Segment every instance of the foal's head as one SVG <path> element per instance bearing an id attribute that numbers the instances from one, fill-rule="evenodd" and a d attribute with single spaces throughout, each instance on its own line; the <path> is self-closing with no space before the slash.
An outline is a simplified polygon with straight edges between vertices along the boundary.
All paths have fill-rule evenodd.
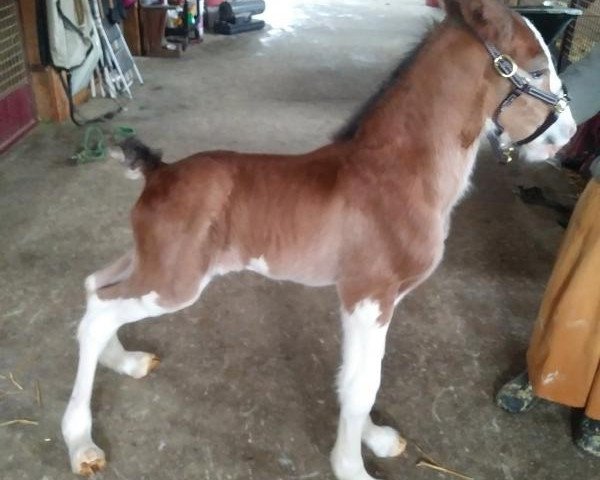
<path id="1" fill-rule="evenodd" d="M 494 83 L 497 97 L 494 101 L 495 110 L 489 123 L 492 134 L 503 148 L 514 146 L 520 147 L 521 156 L 530 161 L 546 160 L 554 156 L 561 147 L 565 145 L 575 132 L 576 126 L 569 108 L 565 90 L 557 74 L 548 49 L 537 29 L 528 21 L 496 0 L 446 0 L 446 7 L 450 20 L 462 23 L 484 44 L 490 56 L 490 67 L 485 75 Z"/>

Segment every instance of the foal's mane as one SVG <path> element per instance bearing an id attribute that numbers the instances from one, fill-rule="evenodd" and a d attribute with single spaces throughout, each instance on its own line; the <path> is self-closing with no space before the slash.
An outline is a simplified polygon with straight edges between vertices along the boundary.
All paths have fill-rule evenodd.
<path id="1" fill-rule="evenodd" d="M 386 80 L 382 82 L 379 88 L 350 118 L 341 129 L 336 132 L 333 136 L 333 141 L 344 141 L 351 140 L 355 135 L 359 127 L 368 115 L 369 116 L 389 89 L 396 85 L 397 82 L 403 78 L 413 65 L 417 57 L 431 37 L 439 22 L 434 22 L 428 29 L 421 40 L 411 48 L 398 65 L 391 73 Z"/>

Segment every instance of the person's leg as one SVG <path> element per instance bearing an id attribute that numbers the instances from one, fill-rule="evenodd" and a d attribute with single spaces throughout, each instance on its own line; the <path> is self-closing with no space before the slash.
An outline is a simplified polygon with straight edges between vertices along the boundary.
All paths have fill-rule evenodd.
<path id="1" fill-rule="evenodd" d="M 537 397 L 574 407 L 584 407 L 588 401 L 600 360 L 600 299 L 598 293 L 596 276 L 600 268 L 600 226 L 597 215 L 600 210 L 600 183 L 592 179 L 579 200 L 566 233 L 545 292 L 534 328 L 527 355 L 527 371 L 512 380 L 502 387 L 496 397 L 497 404 L 506 410 L 513 413 L 525 411 L 531 407 Z M 598 418 L 600 418 L 600 395 L 599 391 L 599 409 Z"/>
<path id="2" fill-rule="evenodd" d="M 535 395 L 554 402 L 573 407 L 584 407 L 588 402 L 600 361 L 600 297 L 598 289 L 597 275 L 600 270 L 600 223 L 597 218 L 600 207 L 600 182 L 592 179 L 579 199 L 568 227 L 543 298 L 527 352 L 527 371 Z"/>

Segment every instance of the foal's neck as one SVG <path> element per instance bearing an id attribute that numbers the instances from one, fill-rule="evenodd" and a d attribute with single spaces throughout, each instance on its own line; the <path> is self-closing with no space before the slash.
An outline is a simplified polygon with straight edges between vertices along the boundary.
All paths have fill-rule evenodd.
<path id="1" fill-rule="evenodd" d="M 360 124 L 352 141 L 357 150 L 368 152 L 370 167 L 390 180 L 386 183 L 396 188 L 405 187 L 406 176 L 419 177 L 431 200 L 441 212 L 449 212 L 467 188 L 485 122 L 491 115 L 497 95 L 497 81 L 489 69 L 490 58 L 472 35 L 452 24 L 444 23 L 422 45 L 409 69 L 391 86 Z"/>
<path id="2" fill-rule="evenodd" d="M 460 28 L 449 23 L 444 23 L 421 46 L 411 66 L 387 91 L 364 119 L 358 129 L 353 141 L 371 148 L 395 146 L 399 150 L 417 151 L 422 156 L 440 156 L 449 151 L 468 150 L 478 139 L 484 127 L 485 119 L 490 116 L 491 103 L 493 98 L 493 82 L 487 75 L 490 59 L 474 37 Z"/>

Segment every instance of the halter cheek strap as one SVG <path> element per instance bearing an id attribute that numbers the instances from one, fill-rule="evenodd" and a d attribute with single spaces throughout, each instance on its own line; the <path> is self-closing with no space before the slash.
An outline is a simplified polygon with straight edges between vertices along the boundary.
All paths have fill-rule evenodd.
<path id="1" fill-rule="evenodd" d="M 518 74 L 518 67 L 516 63 L 510 56 L 500 53 L 494 45 L 484 42 L 486 48 L 493 61 L 493 66 L 500 76 L 507 79 L 513 84 L 513 88 L 496 109 L 492 118 L 495 127 L 494 131 L 487 134 L 492 146 L 503 158 L 504 162 L 510 162 L 516 147 L 529 143 L 541 135 L 556 122 L 559 116 L 568 106 L 569 98 L 566 93 L 560 96 L 550 92 L 542 90 L 530 84 L 527 79 Z M 515 99 L 522 95 L 526 94 L 549 105 L 552 109 L 542 124 L 530 135 L 520 140 L 507 145 L 501 145 L 499 138 L 505 130 L 498 119 L 503 110 L 511 105 Z"/>

